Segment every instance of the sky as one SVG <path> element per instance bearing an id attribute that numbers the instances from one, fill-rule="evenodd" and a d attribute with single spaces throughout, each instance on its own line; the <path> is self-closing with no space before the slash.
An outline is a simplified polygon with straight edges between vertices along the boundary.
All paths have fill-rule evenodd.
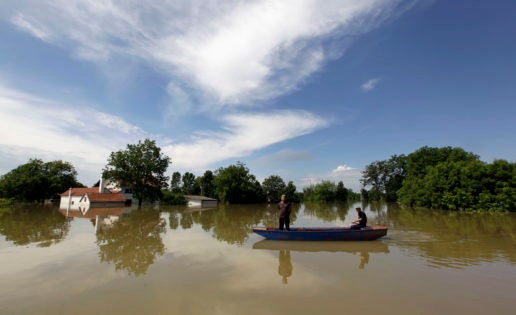
<path id="1" fill-rule="evenodd" d="M 422 147 L 460 147 L 489 163 L 496 159 L 516 161 L 516 0 L 477 1 L 463 0 L 327 0 L 239 1 L 178 0 L 170 1 L 21 0 L 0 2 L 0 174 L 4 174 L 33 158 L 70 161 L 78 172 L 78 180 L 89 187 L 98 180 L 110 154 L 147 138 L 153 140 L 172 161 L 167 172 L 190 172 L 198 176 L 241 161 L 260 182 L 272 175 L 281 176 L 285 182 L 293 181 L 299 190 L 322 181 L 343 182 L 346 187 L 359 191 L 362 170 L 371 162 L 388 159 L 393 155 L 408 154 Z"/>

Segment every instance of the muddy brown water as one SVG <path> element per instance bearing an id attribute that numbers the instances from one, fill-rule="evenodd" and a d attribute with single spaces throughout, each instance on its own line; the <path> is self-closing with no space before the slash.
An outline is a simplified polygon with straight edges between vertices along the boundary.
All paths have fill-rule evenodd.
<path id="1" fill-rule="evenodd" d="M 191 209 L 184 207 L 89 209 L 86 214 L 52 208 L 0 208 L 0 314 L 311 314 L 357 312 L 385 314 L 514 314 L 516 307 L 516 213 L 464 213 L 424 210 L 405 210 L 389 204 L 363 205 L 371 224 L 385 224 L 390 228 L 386 237 L 372 242 L 286 242 L 268 241 L 252 233 L 252 226 L 275 225 L 277 220 L 276 207 L 265 205 L 242 205 L 220 206 L 215 209 Z M 293 226 L 346 226 L 357 217 L 354 208 L 360 204 L 304 204 L 294 207 Z"/>

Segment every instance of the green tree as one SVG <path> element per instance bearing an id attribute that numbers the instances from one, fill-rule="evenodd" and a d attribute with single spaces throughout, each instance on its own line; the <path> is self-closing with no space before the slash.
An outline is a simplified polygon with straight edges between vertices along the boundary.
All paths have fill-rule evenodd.
<path id="1" fill-rule="evenodd" d="M 380 161 L 376 161 L 366 166 L 365 170 L 362 173 L 361 183 L 365 186 L 371 186 L 375 193 L 370 195 L 369 198 L 383 198 L 388 201 L 397 201 L 397 192 L 401 187 L 406 175 L 406 156 L 402 155 L 394 155 L 388 160 Z"/>
<path id="2" fill-rule="evenodd" d="M 162 195 L 160 200 L 160 204 L 167 205 L 183 205 L 187 202 L 184 196 L 181 192 L 173 192 L 167 189 L 162 189 Z"/>
<path id="3" fill-rule="evenodd" d="M 191 194 L 196 195 L 201 195 L 202 191 L 201 192 L 202 182 L 202 177 L 195 177 L 194 183 Z"/>
<path id="4" fill-rule="evenodd" d="M 170 162 L 170 158 L 162 154 L 160 148 L 156 146 L 155 142 L 145 138 L 144 142 L 139 141 L 138 144 L 128 144 L 126 149 L 114 152 L 112 152 L 108 160 L 108 163 L 103 171 L 103 177 L 107 179 L 121 183 L 128 186 L 132 189 L 134 195 L 138 200 L 139 207 L 141 207 L 144 197 L 154 201 L 161 196 L 161 188 L 168 186 L 167 182 L 169 178 L 163 174 L 167 169 Z"/>
<path id="5" fill-rule="evenodd" d="M 192 194 L 194 193 L 195 183 L 195 175 L 189 172 L 185 172 L 182 177 L 182 181 L 183 185 L 182 186 L 182 190 L 184 194 Z"/>
<path id="6" fill-rule="evenodd" d="M 175 193 L 177 193 L 181 192 L 181 176 L 180 172 L 175 171 L 172 175 L 170 187 L 170 190 Z"/>
<path id="7" fill-rule="evenodd" d="M 291 202 L 299 203 L 301 200 L 302 193 L 297 193 L 297 188 L 292 181 L 289 181 L 285 189 L 285 191 L 286 199 Z"/>
<path id="8" fill-rule="evenodd" d="M 315 192 L 316 200 L 325 202 L 334 201 L 336 198 L 336 186 L 334 182 L 327 181 L 323 181 L 320 183 L 315 185 Z"/>
<path id="9" fill-rule="evenodd" d="M 343 182 L 341 181 L 339 181 L 337 185 L 336 192 L 336 200 L 345 202 L 346 201 L 347 201 L 349 196 L 349 192 L 348 189 L 345 188 Z"/>
<path id="10" fill-rule="evenodd" d="M 77 172 L 71 163 L 58 160 L 45 163 L 46 170 L 47 176 L 49 180 L 49 189 L 47 198 L 53 196 L 51 195 L 59 194 L 65 191 L 71 187 L 83 187 L 83 185 L 77 181 Z"/>
<path id="11" fill-rule="evenodd" d="M 265 194 L 266 194 L 267 202 L 272 202 L 274 203 L 279 202 L 282 194 L 285 194 L 286 187 L 285 183 L 281 177 L 276 175 L 271 175 L 262 182 L 262 187 Z"/>
<path id="12" fill-rule="evenodd" d="M 447 202 L 450 206 L 455 207 L 458 198 L 466 202 L 466 192 L 456 188 L 460 183 L 449 183 L 446 181 L 459 181 L 466 178 L 465 176 L 459 177 L 454 177 L 459 174 L 459 170 L 464 164 L 453 164 L 457 162 L 465 163 L 470 162 L 476 163 L 479 162 L 478 156 L 465 151 L 461 148 L 444 147 L 440 148 L 427 147 L 425 146 L 408 155 L 406 166 L 406 176 L 401 187 L 397 193 L 400 203 L 409 206 L 434 207 L 442 207 L 442 201 L 441 197 L 446 193 L 446 198 Z M 448 174 L 452 169 L 454 173 Z M 431 185 L 436 185 L 436 187 L 431 187 Z M 465 182 L 460 185 L 466 185 Z"/>
<path id="13" fill-rule="evenodd" d="M 488 200 L 487 204 L 483 204 L 479 202 L 479 207 L 480 209 L 516 211 L 516 163 L 510 163 L 504 160 L 495 160 L 493 163 L 486 166 L 486 176 L 482 180 L 483 192 L 480 194 L 482 198 Z"/>
<path id="14" fill-rule="evenodd" d="M 336 197 L 336 187 L 335 183 L 328 181 L 323 181 L 320 183 L 304 188 L 303 192 L 305 201 L 320 202 L 324 202 L 335 201 Z"/>
<path id="15" fill-rule="evenodd" d="M 427 172 L 428 167 L 437 165 L 438 163 L 446 161 L 450 162 L 479 160 L 478 156 L 474 154 L 457 147 L 455 148 L 449 146 L 440 148 L 424 146 L 407 156 L 406 165 L 406 175 L 412 177 L 423 177 Z"/>
<path id="16" fill-rule="evenodd" d="M 83 185 L 76 180 L 77 172 L 71 163 L 59 160 L 46 163 L 39 159 L 30 159 L 28 163 L 21 165 L 0 177 L 0 191 L 1 197 L 8 198 L 12 198 L 18 201 L 34 201 L 43 202 L 45 198 L 50 198 L 63 192 L 70 187 L 83 187 Z"/>
<path id="17" fill-rule="evenodd" d="M 237 165 L 231 165 L 225 168 L 219 168 L 215 174 L 215 190 L 219 200 L 229 203 L 253 203 L 262 202 L 264 198 L 263 190 L 260 184 L 257 180 L 255 176 L 249 173 L 249 169 L 241 162 L 237 162 Z"/>
<path id="18" fill-rule="evenodd" d="M 212 171 L 207 169 L 201 179 L 201 195 L 208 197 L 213 198 L 215 197 L 215 193 L 214 176 Z"/>

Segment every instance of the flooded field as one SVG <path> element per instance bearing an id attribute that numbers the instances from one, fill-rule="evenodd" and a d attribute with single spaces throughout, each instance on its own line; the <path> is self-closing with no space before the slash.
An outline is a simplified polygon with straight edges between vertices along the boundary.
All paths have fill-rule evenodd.
<path id="1" fill-rule="evenodd" d="M 424 210 L 405 210 L 385 205 L 363 205 L 371 224 L 385 224 L 390 228 L 386 237 L 372 242 L 300 242 L 268 241 L 252 233 L 251 226 L 276 225 L 277 215 L 274 205 L 232 205 L 209 209 L 190 209 L 186 207 L 132 208 L 91 208 L 85 213 L 48 208 L 0 208 L 0 314 L 299 314 L 361 312 L 375 312 L 379 314 L 491 314 L 513 314 L 516 304 L 513 298 L 516 286 L 516 213 L 498 214 L 459 213 Z M 346 226 L 357 217 L 353 205 L 338 204 L 334 205 L 303 204 L 294 208 L 293 226 Z"/>

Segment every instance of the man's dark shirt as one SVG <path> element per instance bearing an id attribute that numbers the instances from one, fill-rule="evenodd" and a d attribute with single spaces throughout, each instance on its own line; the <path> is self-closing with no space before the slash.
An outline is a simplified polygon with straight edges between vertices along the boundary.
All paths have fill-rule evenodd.
<path id="1" fill-rule="evenodd" d="M 361 218 L 360 222 L 358 224 L 361 226 L 365 227 L 367 224 L 367 218 L 366 214 L 362 211 L 359 211 L 358 214 L 359 218 Z"/>
<path id="2" fill-rule="evenodd" d="M 282 202 L 278 203 L 279 213 L 280 218 L 289 217 L 290 213 L 290 203 L 287 202 L 281 203 Z"/>

